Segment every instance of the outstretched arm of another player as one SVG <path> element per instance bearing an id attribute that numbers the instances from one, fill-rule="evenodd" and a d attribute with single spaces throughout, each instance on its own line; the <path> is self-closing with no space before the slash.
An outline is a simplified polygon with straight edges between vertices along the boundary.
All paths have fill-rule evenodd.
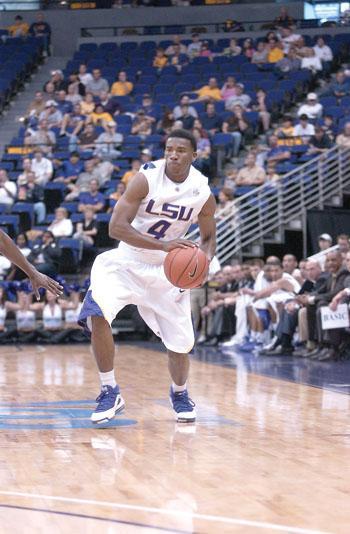
<path id="1" fill-rule="evenodd" d="M 198 223 L 199 225 L 201 242 L 200 247 L 206 254 L 210 262 L 215 254 L 216 244 L 216 225 L 214 215 L 215 215 L 216 205 L 215 197 L 211 193 L 208 199 L 202 208 L 202 209 L 198 216 Z"/>
<path id="2" fill-rule="evenodd" d="M 161 250 L 167 252 L 175 248 L 179 247 L 183 248 L 196 246 L 196 244 L 183 239 L 179 239 L 168 241 L 162 241 L 150 236 L 142 234 L 135 229 L 131 224 L 135 217 L 142 201 L 148 195 L 148 183 L 145 177 L 142 173 L 137 173 L 130 182 L 125 192 L 114 208 L 109 226 L 109 233 L 110 237 L 124 242 L 132 246 L 146 249 Z"/>
<path id="3" fill-rule="evenodd" d="M 9 259 L 13 263 L 26 273 L 32 285 L 35 294 L 38 299 L 40 298 L 39 292 L 39 288 L 42 287 L 58 296 L 62 294 L 63 287 L 58 283 L 47 276 L 37 271 L 37 269 L 31 264 L 30 264 L 10 238 L 0 229 L 0 253 Z"/>

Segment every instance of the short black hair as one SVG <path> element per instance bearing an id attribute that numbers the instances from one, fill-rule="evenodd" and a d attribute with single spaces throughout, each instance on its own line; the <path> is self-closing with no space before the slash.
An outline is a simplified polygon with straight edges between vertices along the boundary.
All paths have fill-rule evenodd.
<path id="1" fill-rule="evenodd" d="M 174 130 L 168 135 L 167 140 L 171 138 L 175 138 L 186 139 L 190 141 L 192 147 L 194 152 L 196 152 L 197 148 L 197 144 L 194 136 L 188 131 L 184 129 L 178 129 Z"/>

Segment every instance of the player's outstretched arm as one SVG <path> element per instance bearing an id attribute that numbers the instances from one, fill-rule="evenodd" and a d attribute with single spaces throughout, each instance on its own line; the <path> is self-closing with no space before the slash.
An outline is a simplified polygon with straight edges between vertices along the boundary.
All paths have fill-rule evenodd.
<path id="1" fill-rule="evenodd" d="M 37 298 L 40 298 L 38 289 L 41 287 L 52 292 L 59 297 L 62 293 L 63 287 L 58 283 L 47 276 L 38 272 L 34 266 L 30 264 L 7 234 L 0 230 L 0 253 L 9 259 L 13 263 L 26 273 L 32 285 L 35 294 Z"/>
<path id="2" fill-rule="evenodd" d="M 142 173 L 137 173 L 130 182 L 125 192 L 115 206 L 112 215 L 109 226 L 109 234 L 112 239 L 116 239 L 124 242 L 132 246 L 146 249 L 161 250 L 167 252 L 177 247 L 192 247 L 197 246 L 193 243 L 184 239 L 180 239 L 169 241 L 162 241 L 150 236 L 138 232 L 131 224 L 135 217 L 142 201 L 148 195 L 148 181 Z"/>
<path id="3" fill-rule="evenodd" d="M 200 247 L 206 254 L 210 261 L 215 254 L 216 246 L 216 225 L 214 215 L 215 215 L 216 205 L 215 197 L 211 193 L 208 199 L 202 208 L 202 209 L 198 216 L 198 223 L 199 225 L 201 242 Z"/>

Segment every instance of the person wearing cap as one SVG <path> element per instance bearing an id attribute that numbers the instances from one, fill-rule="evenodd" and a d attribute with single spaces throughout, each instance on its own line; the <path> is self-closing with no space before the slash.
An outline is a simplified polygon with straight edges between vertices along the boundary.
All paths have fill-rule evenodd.
<path id="1" fill-rule="evenodd" d="M 332 242 L 333 242 L 332 238 L 329 234 L 325 233 L 324 233 L 320 235 L 319 234 L 318 241 L 319 250 L 322 251 L 326 250 L 332 246 Z"/>
<path id="2" fill-rule="evenodd" d="M 151 161 L 153 156 L 151 150 L 149 149 L 143 149 L 141 152 L 140 161 L 141 159 L 141 166 Z"/>
<path id="3" fill-rule="evenodd" d="M 118 75 L 117 81 L 112 84 L 111 91 L 110 91 L 112 96 L 126 96 L 128 95 L 132 92 L 133 88 L 133 83 L 127 80 L 127 73 L 124 71 L 120 71 Z"/>
<path id="4" fill-rule="evenodd" d="M 307 102 L 301 105 L 297 113 L 298 117 L 302 115 L 306 115 L 310 119 L 317 119 L 322 116 L 323 108 L 322 104 L 318 103 L 318 98 L 316 93 L 312 92 L 307 95 Z"/>
<path id="5" fill-rule="evenodd" d="M 39 117 L 39 121 L 43 120 L 47 121 L 48 128 L 60 127 L 62 122 L 63 117 L 61 112 L 58 108 L 57 102 L 53 100 L 49 100 L 46 102 L 45 109 L 41 113 Z"/>
<path id="6" fill-rule="evenodd" d="M 198 95 L 198 99 L 192 100 L 192 102 L 213 100 L 216 101 L 221 101 L 222 97 L 220 89 L 218 85 L 216 77 L 210 77 L 207 85 L 202 86 L 199 90 L 195 91 Z"/>
<path id="7" fill-rule="evenodd" d="M 121 147 L 123 140 L 123 135 L 117 132 L 117 124 L 113 120 L 106 122 L 106 131 L 99 135 L 96 141 L 96 146 L 95 155 L 103 159 L 107 159 L 111 160 L 119 157 L 121 153 Z"/>
<path id="8" fill-rule="evenodd" d="M 106 79 L 105 79 L 101 76 L 101 72 L 100 69 L 96 68 L 92 70 L 92 79 L 87 83 L 86 88 L 87 92 L 89 92 L 93 94 L 93 96 L 100 96 L 101 91 L 109 91 L 109 85 Z"/>
<path id="9" fill-rule="evenodd" d="M 303 114 L 299 116 L 299 122 L 294 128 L 294 135 L 296 138 L 300 138 L 303 144 L 307 144 L 312 136 L 313 136 L 315 132 L 315 128 L 313 124 L 309 122 L 308 116 L 305 114 Z"/>
<path id="10" fill-rule="evenodd" d="M 228 98 L 225 103 L 225 109 L 229 111 L 232 111 L 236 105 L 238 105 L 242 107 L 245 111 L 248 107 L 251 101 L 251 97 L 247 94 L 244 93 L 244 85 L 240 83 L 237 83 L 235 87 L 236 91 L 236 95 Z"/>

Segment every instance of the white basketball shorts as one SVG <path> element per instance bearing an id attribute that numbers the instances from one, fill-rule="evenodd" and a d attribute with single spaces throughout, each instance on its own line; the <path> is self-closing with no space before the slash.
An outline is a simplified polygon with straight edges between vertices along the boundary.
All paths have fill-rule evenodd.
<path id="1" fill-rule="evenodd" d="M 128 259 L 117 249 L 113 249 L 97 256 L 92 267 L 90 287 L 83 304 L 78 323 L 91 331 L 91 316 L 102 316 L 111 324 L 118 313 L 128 304 L 136 305 L 141 316 L 154 333 L 162 340 L 166 348 L 172 351 L 180 353 L 188 353 L 194 345 L 194 336 L 191 318 L 190 291 L 177 289 L 165 277 L 163 266 L 144 263 Z"/>

